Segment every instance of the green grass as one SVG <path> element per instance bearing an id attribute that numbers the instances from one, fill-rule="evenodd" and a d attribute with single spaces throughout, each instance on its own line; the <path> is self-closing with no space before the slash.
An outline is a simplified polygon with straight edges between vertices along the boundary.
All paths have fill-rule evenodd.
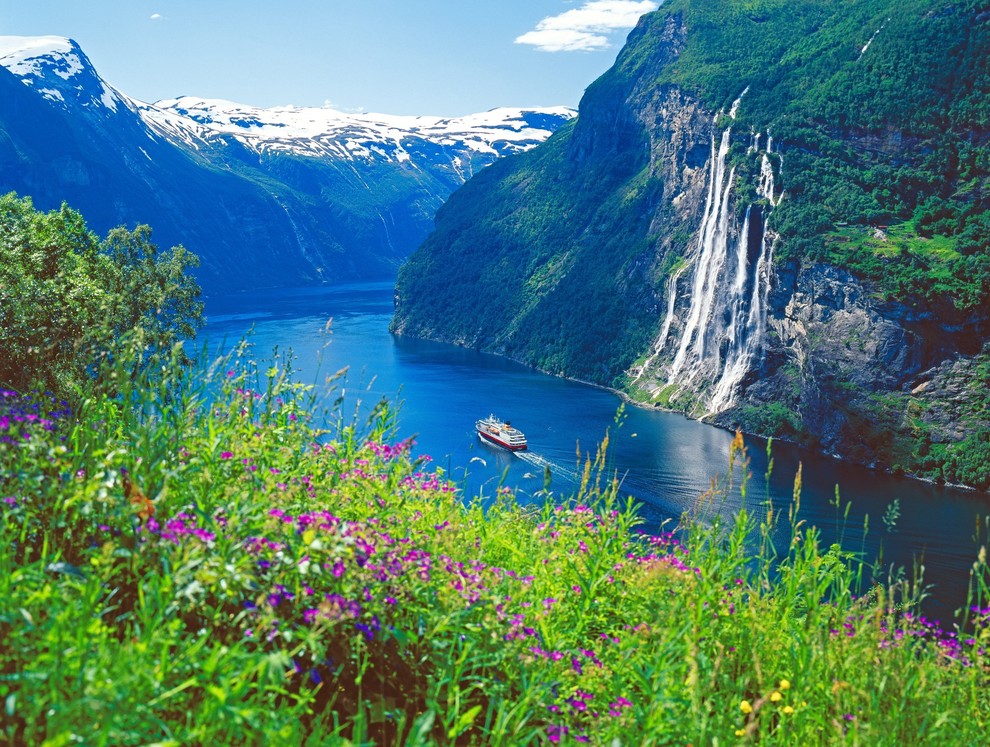
<path id="1" fill-rule="evenodd" d="M 968 258 L 957 250 L 957 240 L 952 237 L 935 235 L 930 237 L 919 234 L 912 220 L 888 226 L 843 226 L 824 234 L 820 258 L 841 267 L 846 267 L 858 275 L 873 282 L 881 295 L 888 299 L 916 303 L 921 300 L 932 304 L 948 298 L 957 309 L 968 310 L 983 301 L 982 276 L 974 277 L 967 264 Z"/>
<path id="2" fill-rule="evenodd" d="M 985 557 L 975 564 L 973 611 L 958 621 L 965 634 L 944 630 L 917 614 L 920 587 L 915 579 L 876 577 L 867 561 L 836 546 L 824 548 L 798 513 L 757 523 L 746 509 L 729 519 L 718 513 L 723 492 L 746 473 L 740 438 L 728 473 L 668 532 L 648 536 L 608 470 L 607 443 L 582 459 L 583 484 L 576 495 L 525 508 L 504 488 L 487 497 L 465 495 L 408 442 L 393 442 L 394 413 L 384 402 L 364 425 L 314 410 L 314 391 L 293 382 L 284 360 L 259 370 L 244 347 L 195 378 L 176 373 L 123 386 L 117 398 L 86 397 L 69 412 L 61 402 L 6 392 L 0 399 L 0 739 L 11 744 L 66 745 L 306 744 L 505 745 L 544 744 L 977 744 L 984 740 L 990 715 Z M 763 539 L 780 519 L 792 523 L 796 539 L 777 556 Z"/>
<path id="3" fill-rule="evenodd" d="M 956 242 L 953 238 L 944 236 L 925 237 L 917 233 L 913 221 L 882 227 L 850 226 L 839 227 L 826 235 L 826 241 L 838 244 L 846 243 L 852 252 L 871 252 L 878 257 L 894 258 L 904 253 L 911 253 L 929 262 L 944 263 L 959 261 L 960 255 L 955 248 Z"/>

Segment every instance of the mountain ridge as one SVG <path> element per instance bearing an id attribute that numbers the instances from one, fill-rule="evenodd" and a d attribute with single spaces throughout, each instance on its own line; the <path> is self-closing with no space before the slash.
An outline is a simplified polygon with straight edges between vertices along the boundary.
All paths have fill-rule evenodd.
<path id="1" fill-rule="evenodd" d="M 488 164 L 536 145 L 575 113 L 564 107 L 525 110 L 505 108 L 459 118 L 351 115 L 324 109 L 285 107 L 266 109 L 191 97 L 163 101 L 161 106 L 132 99 L 105 82 L 76 43 L 61 37 L 0 37 L 0 74 L 8 93 L 0 121 L 0 188 L 31 196 L 39 209 L 55 208 L 64 200 L 83 212 L 95 230 L 140 223 L 153 225 L 157 242 L 182 245 L 201 256 L 200 278 L 207 291 L 393 276 L 398 266 L 430 230 L 435 211 L 451 191 Z"/>

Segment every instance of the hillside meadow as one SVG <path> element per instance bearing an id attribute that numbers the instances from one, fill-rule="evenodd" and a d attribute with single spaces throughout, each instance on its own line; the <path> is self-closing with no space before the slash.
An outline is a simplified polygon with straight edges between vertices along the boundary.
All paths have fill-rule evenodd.
<path id="1" fill-rule="evenodd" d="M 0 695 L 0 733 L 6 744 L 71 745 L 306 744 L 401 745 L 984 744 L 990 710 L 986 686 L 990 665 L 985 552 L 974 562 L 970 605 L 949 628 L 919 614 L 920 581 L 876 575 L 866 558 L 819 544 L 817 531 L 792 514 L 766 520 L 791 522 L 795 539 L 777 554 L 765 540 L 770 524 L 756 525 L 747 512 L 720 519 L 717 504 L 730 481 L 745 480 L 746 458 L 738 439 L 731 463 L 693 511 L 658 535 L 642 533 L 635 507 L 621 496 L 608 468 L 607 435 L 597 452 L 578 456 L 585 479 L 574 496 L 546 494 L 542 507 L 520 507 L 507 487 L 485 496 L 467 495 L 409 441 L 395 440 L 395 411 L 383 401 L 366 423 L 317 408 L 317 391 L 292 380 L 290 360 L 263 362 L 245 342 L 231 356 L 191 370 L 178 350 L 158 367 L 134 367 L 125 345 L 95 380 L 115 382 L 112 390 L 93 385 L 73 402 L 4 390 L 0 396 Z"/>

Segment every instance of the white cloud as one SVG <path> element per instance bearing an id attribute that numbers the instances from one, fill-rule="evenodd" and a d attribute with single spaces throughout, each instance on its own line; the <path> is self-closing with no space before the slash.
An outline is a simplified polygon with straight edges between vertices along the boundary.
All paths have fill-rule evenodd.
<path id="1" fill-rule="evenodd" d="M 514 43 L 531 45 L 543 51 L 553 52 L 566 51 L 596 51 L 609 48 L 611 44 L 608 34 L 617 30 L 632 28 L 642 15 L 657 9 L 663 0 L 587 0 L 581 7 L 567 11 L 558 15 L 545 18 L 538 23 L 535 29 L 516 38 Z"/>
<path id="2" fill-rule="evenodd" d="M 163 16 L 159 13 L 154 13 L 150 16 L 150 20 L 154 21 L 158 21 L 163 19 Z"/>

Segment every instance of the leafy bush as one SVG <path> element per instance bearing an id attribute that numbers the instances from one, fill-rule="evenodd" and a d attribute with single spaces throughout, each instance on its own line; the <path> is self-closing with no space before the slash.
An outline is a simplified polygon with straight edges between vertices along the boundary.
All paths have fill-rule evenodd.
<path id="1" fill-rule="evenodd" d="M 76 394 L 100 361 L 117 354 L 117 342 L 125 331 L 139 330 L 147 351 L 140 364 L 149 365 L 168 355 L 172 346 L 195 332 L 201 322 L 202 312 L 198 286 L 188 272 L 199 263 L 195 256 L 180 246 L 161 253 L 151 241 L 151 228 L 113 229 L 102 243 L 87 227 L 82 216 L 67 206 L 49 213 L 35 212 L 31 200 L 10 194 L 0 197 L 0 350 L 0 382 L 23 392 L 35 387 L 61 395 Z"/>
<path id="2" fill-rule="evenodd" d="M 739 417 L 740 425 L 745 431 L 765 435 L 785 438 L 789 440 L 797 440 L 805 433 L 798 415 L 782 403 L 774 402 L 758 406 L 747 405 L 742 408 Z"/>

